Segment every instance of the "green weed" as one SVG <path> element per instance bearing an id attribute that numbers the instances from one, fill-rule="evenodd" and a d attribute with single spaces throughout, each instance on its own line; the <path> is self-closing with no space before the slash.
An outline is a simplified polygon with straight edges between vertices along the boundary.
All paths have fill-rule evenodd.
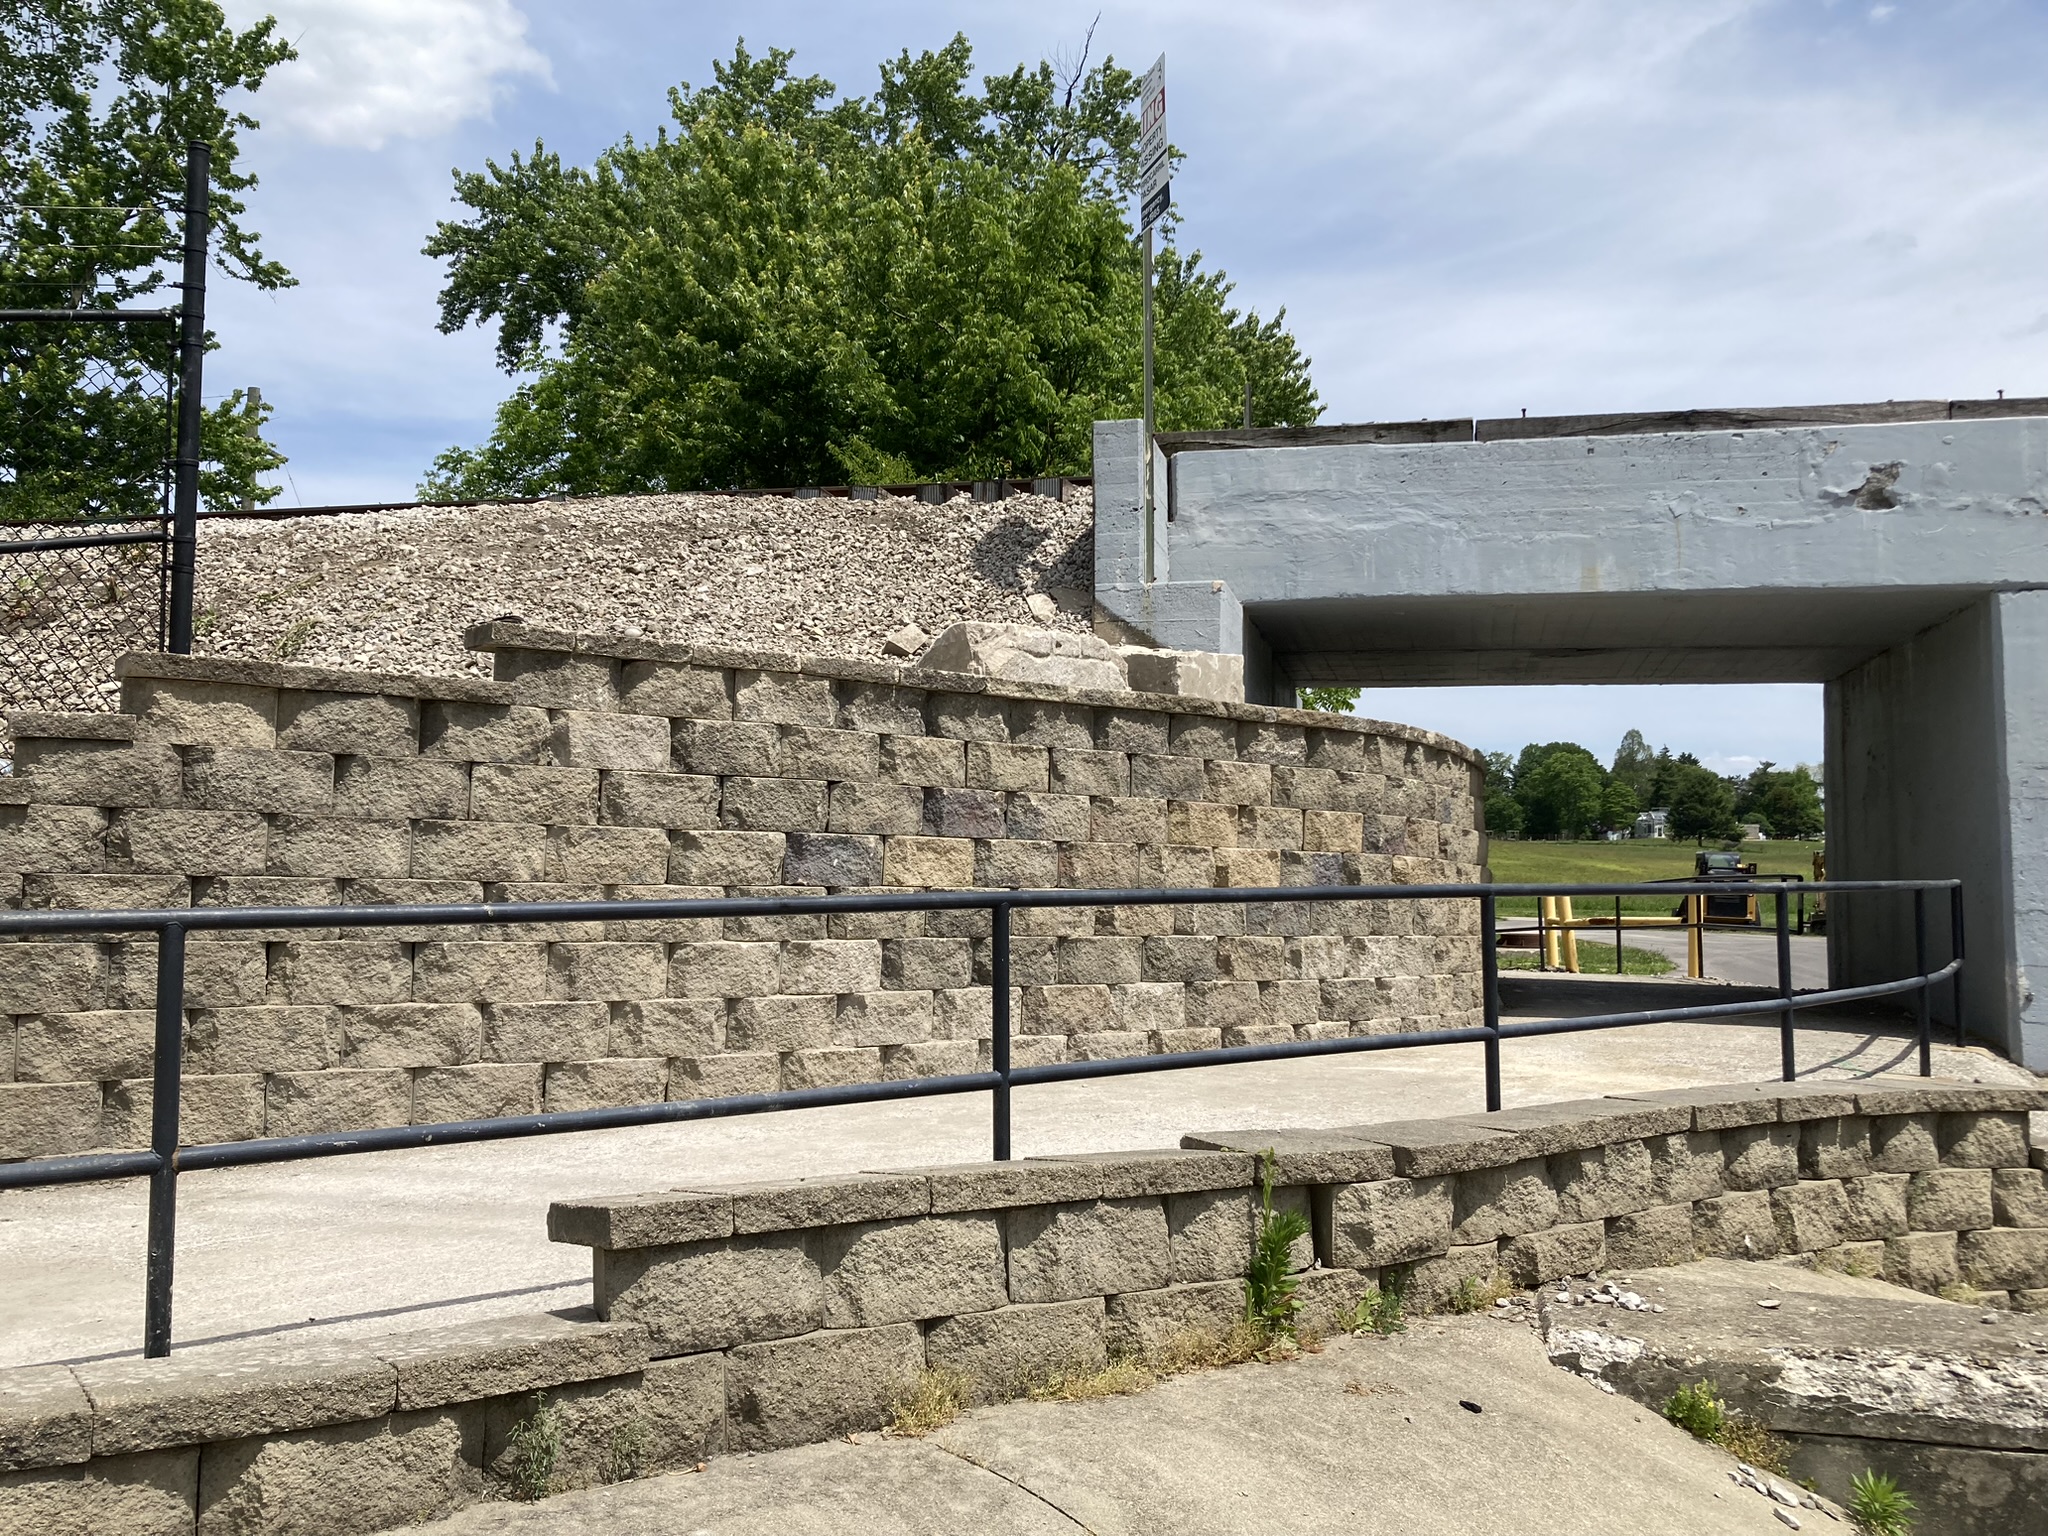
<path id="1" fill-rule="evenodd" d="M 1846 1506 L 1851 1517 L 1866 1536 L 1910 1536 L 1917 1507 L 1912 1499 L 1887 1475 L 1867 1469 L 1851 1480 L 1851 1495 Z"/>
<path id="2" fill-rule="evenodd" d="M 1298 1282 L 1292 1267 L 1292 1246 L 1309 1232 L 1309 1221 L 1300 1211 L 1274 1212 L 1273 1204 L 1274 1153 L 1270 1148 L 1260 1155 L 1261 1191 L 1252 1256 L 1245 1283 L 1245 1317 L 1248 1325 L 1276 1337 L 1293 1337 L 1298 1303 L 1294 1295 Z"/>
<path id="3" fill-rule="evenodd" d="M 532 1412 L 514 1427 L 500 1462 L 507 1488 L 514 1497 L 524 1501 L 538 1501 L 555 1491 L 562 1438 L 559 1412 L 542 1393 L 535 1393 Z"/>

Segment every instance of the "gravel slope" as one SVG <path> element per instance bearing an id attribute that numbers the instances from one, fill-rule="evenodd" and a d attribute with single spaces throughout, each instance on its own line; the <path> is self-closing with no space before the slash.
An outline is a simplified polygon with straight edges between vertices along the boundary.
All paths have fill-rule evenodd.
<path id="1" fill-rule="evenodd" d="M 980 504 L 963 495 L 939 506 L 893 497 L 872 502 L 676 495 L 262 520 L 212 519 L 201 524 L 195 649 L 198 653 L 444 675 L 488 675 L 490 658 L 465 651 L 459 638 L 465 625 L 510 614 L 546 626 L 675 640 L 775 646 L 810 654 L 881 660 L 883 638 L 908 621 L 931 633 L 961 619 L 1033 623 L 1025 597 L 1057 586 L 1085 594 L 1092 586 L 1092 500 L 1081 488 L 1065 503 L 1029 495 Z M 1087 629 L 1085 597 L 1064 592 L 1056 627 Z"/>

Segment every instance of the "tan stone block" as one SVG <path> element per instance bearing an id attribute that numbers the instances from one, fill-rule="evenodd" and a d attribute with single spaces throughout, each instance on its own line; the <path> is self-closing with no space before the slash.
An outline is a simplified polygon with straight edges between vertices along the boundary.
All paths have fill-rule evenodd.
<path id="1" fill-rule="evenodd" d="M 168 873 L 186 875 L 262 874 L 266 867 L 267 822 L 256 813 L 136 808 L 115 811 L 107 831 L 107 861 L 109 869 L 138 873 Z"/>
<path id="2" fill-rule="evenodd" d="M 274 1338 L 214 1345 L 199 1352 L 156 1359 L 125 1357 L 84 1362 L 72 1368 L 94 1407 L 93 1442 L 97 1454 L 111 1455 L 230 1440 L 375 1418 L 389 1410 L 395 1396 L 395 1371 L 360 1345 L 344 1342 L 286 1344 Z"/>
<path id="3" fill-rule="evenodd" d="M 735 720 L 829 727 L 836 723 L 837 711 L 831 679 L 771 670 L 737 669 L 733 671 L 733 712 Z"/>
<path id="4" fill-rule="evenodd" d="M 1605 1222 L 1607 1255 L 1606 1262 L 1616 1267 L 1657 1267 L 1690 1262 L 1694 1256 L 1693 1209 L 1689 1203 L 1660 1205 L 1610 1218 Z"/>
<path id="5" fill-rule="evenodd" d="M 1958 1264 L 1965 1282 L 1978 1289 L 2037 1289 L 2048 1285 L 2048 1229 L 1990 1228 L 1962 1233 L 1958 1240 Z"/>
<path id="6" fill-rule="evenodd" d="M 789 994 L 879 992 L 882 984 L 882 959 L 880 942 L 871 940 L 794 940 L 784 944 L 780 954 L 780 991 Z"/>
<path id="7" fill-rule="evenodd" d="M 2040 1168 L 1998 1168 L 1993 1175 L 1993 1198 L 1994 1218 L 1996 1225 L 2020 1228 L 2048 1228 L 2048 1186 L 2044 1186 L 2044 1174 Z"/>
<path id="8" fill-rule="evenodd" d="M 168 744 L 99 740 L 48 740 L 24 739 L 17 742 L 13 769 L 38 802 L 92 807 L 177 805 L 182 800 L 182 760 L 176 748 Z"/>
<path id="9" fill-rule="evenodd" d="M 336 817 L 396 821 L 420 818 L 459 819 L 467 815 L 469 798 L 469 768 L 463 763 L 404 758 L 349 756 L 337 760 L 334 810 Z"/>
<path id="10" fill-rule="evenodd" d="M 1936 1136 L 1936 1117 L 1932 1114 L 1878 1115 L 1872 1119 L 1872 1169 L 1877 1172 L 1908 1173 L 1929 1170 L 1939 1166 L 1940 1156 Z"/>
<path id="11" fill-rule="evenodd" d="M 438 1003 L 519 1002 L 540 1001 L 548 996 L 548 946 L 537 942 L 430 942 L 417 945 L 414 954 L 414 996 L 418 1001 Z"/>
<path id="12" fill-rule="evenodd" d="M 543 1002 L 535 1003 L 487 1003 L 483 1009 L 482 1059 L 487 1062 L 536 1063 L 597 1058 L 610 1055 L 611 1011 L 604 1003 Z M 628 1051 L 623 1054 L 658 1054 Z"/>
<path id="13" fill-rule="evenodd" d="M 1908 1218 L 1912 1228 L 1919 1231 L 1962 1230 L 1993 1226 L 1991 1170 L 1983 1168 L 1945 1168 L 1912 1174 L 1907 1191 Z"/>
<path id="14" fill-rule="evenodd" d="M 771 885 L 780 880 L 786 852 L 786 837 L 782 832 L 679 831 L 672 840 L 668 877 L 673 884 L 721 887 Z"/>
<path id="15" fill-rule="evenodd" d="M 826 824 L 830 832 L 850 835 L 917 834 L 924 828 L 925 793 L 916 783 L 868 783 L 845 781 L 830 784 Z"/>
<path id="16" fill-rule="evenodd" d="M 989 1070 L 989 1052 L 986 1042 L 971 1039 L 914 1041 L 882 1047 L 881 1081 L 898 1081 L 922 1078 L 959 1075 Z"/>
<path id="17" fill-rule="evenodd" d="M 432 700 L 422 701 L 421 756 L 465 762 L 537 764 L 545 761 L 550 728 L 547 712 L 535 706 Z"/>
<path id="18" fill-rule="evenodd" d="M 731 675 L 729 671 L 664 661 L 628 660 L 621 665 L 617 686 L 622 707 L 631 711 L 658 716 L 704 720 L 730 719 L 731 713 Z"/>
<path id="19" fill-rule="evenodd" d="M 710 942 L 675 945 L 671 953 L 668 991 L 673 995 L 687 997 L 768 997 L 780 992 L 779 945 L 767 942 Z"/>
<path id="20" fill-rule="evenodd" d="M 0 806 L 0 873 L 73 871 L 98 872 L 105 868 L 107 813 L 98 807 L 42 804 Z"/>
<path id="21" fill-rule="evenodd" d="M 675 1100 L 730 1097 L 777 1092 L 782 1086 L 780 1056 L 772 1052 L 753 1053 L 731 1052 L 672 1061 L 668 1096 Z"/>
<path id="22" fill-rule="evenodd" d="M 287 1529 L 310 1536 L 345 1536 L 440 1518 L 481 1497 L 480 1448 L 473 1417 L 449 1410 L 430 1410 L 207 1446 L 200 1470 L 198 1536 L 238 1536 L 254 1530 Z"/>
<path id="23" fill-rule="evenodd" d="M 844 1174 L 728 1185 L 733 1207 L 733 1230 L 743 1235 L 766 1232 L 887 1221 L 930 1214 L 929 1178 L 916 1172 L 901 1173 Z"/>
<path id="24" fill-rule="evenodd" d="M 594 1298 L 597 1314 L 608 1321 L 638 1323 L 647 1328 L 656 1355 L 686 1353 L 805 1333 L 822 1326 L 824 1292 L 812 1234 L 782 1232 L 622 1250 L 595 1249 Z"/>
<path id="25" fill-rule="evenodd" d="M 1811 1179 L 1842 1179 L 1871 1173 L 1871 1129 L 1869 1119 L 1859 1116 L 1838 1116 L 1806 1121 L 1799 1126 L 1801 1177 Z"/>
<path id="26" fill-rule="evenodd" d="M 965 784 L 968 789 L 1050 792 L 1050 769 L 1048 748 L 999 742 L 969 740 L 965 748 Z"/>
<path id="27" fill-rule="evenodd" d="M 1960 1282 L 1957 1235 L 1950 1231 L 1906 1232 L 1885 1240 L 1883 1278 L 1893 1284 L 1933 1293 Z"/>
<path id="28" fill-rule="evenodd" d="M 198 810 L 225 812 L 263 812 L 321 816 L 333 811 L 336 759 L 325 753 L 262 750 L 223 746 L 197 746 L 186 749 L 183 776 L 185 805 Z"/>
<path id="29" fill-rule="evenodd" d="M 1007 1218 L 1011 1300 L 1021 1302 L 1051 1301 L 1153 1288 L 1165 1283 L 1171 1267 L 1165 1210 L 1159 1198 L 1146 1198 L 1090 1201 L 1015 1209 Z"/>
<path id="30" fill-rule="evenodd" d="M 722 999 L 651 998 L 619 1001 L 611 1006 L 611 1049 L 607 1054 L 625 1057 L 695 1057 L 715 1054 L 725 1048 L 726 1007 Z"/>
<path id="31" fill-rule="evenodd" d="M 414 878 L 525 881 L 536 881 L 546 878 L 546 828 L 527 824 L 420 820 L 415 823 L 412 871 Z"/>
<path id="32" fill-rule="evenodd" d="M 1780 1250 L 1789 1254 L 1808 1253 L 1836 1246 L 1857 1233 L 1841 1180 L 1803 1180 L 1771 1191 L 1772 1208 L 1778 1229 Z"/>
<path id="33" fill-rule="evenodd" d="M 1512 1237 L 1500 1245 L 1501 1267 L 1518 1286 L 1531 1287 L 1576 1274 L 1588 1274 L 1605 1267 L 1609 1258 L 1604 1223 L 1594 1221 L 1565 1225 Z"/>
<path id="34" fill-rule="evenodd" d="M 1766 1190 L 1734 1191 L 1699 1201 L 1693 1207 L 1694 1251 L 1705 1257 L 1760 1259 L 1774 1257 L 1780 1248 L 1770 1193 Z"/>
<path id="35" fill-rule="evenodd" d="M 620 1000 L 658 998 L 666 991 L 668 966 L 665 946 L 658 943 L 588 942 L 580 943 L 554 943 L 547 946 L 547 989 L 552 996 L 564 999 Z"/>
<path id="36" fill-rule="evenodd" d="M 18 1081 L 47 1083 L 141 1077 L 153 1070 L 154 1014 L 141 1010 L 23 1014 L 16 1022 L 12 1073 Z"/>
<path id="37" fill-rule="evenodd" d="M 734 999 L 726 1035 L 728 1048 L 736 1051 L 775 1052 L 825 1047 L 832 1044 L 838 1017 L 838 998 L 829 994 Z"/>
<path id="38" fill-rule="evenodd" d="M 2026 1114 L 2015 1112 L 1984 1112 L 1971 1114 L 1948 1113 L 1938 1116 L 1937 1131 L 1942 1167 L 1983 1169 L 2026 1168 L 2028 1161 L 2028 1122 Z"/>
<path id="39" fill-rule="evenodd" d="M 540 1065 L 487 1063 L 449 1067 L 430 1067 L 417 1072 L 414 1083 L 413 1120 L 417 1125 L 538 1114 L 541 1108 L 541 1070 Z"/>
<path id="40" fill-rule="evenodd" d="M 48 1084 L 0 1082 L 0 1159 L 8 1160 L 83 1152 L 97 1143 L 102 1098 L 98 1084 L 91 1082 Z"/>
<path id="41" fill-rule="evenodd" d="M 726 829 L 759 832 L 824 831 L 827 824 L 826 802 L 827 786 L 824 781 L 735 776 L 724 779 L 721 803 L 720 825 Z"/>
<path id="42" fill-rule="evenodd" d="M 651 1194 L 556 1201 L 548 1209 L 547 1230 L 550 1241 L 613 1251 L 652 1248 L 674 1249 L 681 1244 L 698 1244 L 731 1237 L 734 1231 L 734 1201 L 729 1191 L 674 1190 Z"/>
<path id="43" fill-rule="evenodd" d="M 826 1047 L 789 1052 L 783 1059 L 782 1086 L 791 1090 L 880 1081 L 881 1057 L 879 1047 Z"/>
<path id="44" fill-rule="evenodd" d="M 1169 1278 L 1176 1284 L 1241 1278 L 1247 1269 L 1254 1237 L 1254 1193 L 1246 1188 L 1195 1191 L 1168 1196 Z"/>
<path id="45" fill-rule="evenodd" d="M 479 763 L 471 769 L 470 816 L 479 821 L 551 824 L 591 824 L 597 821 L 599 775 L 595 769 L 519 764 Z"/>
<path id="46" fill-rule="evenodd" d="M 628 712 L 571 708 L 550 710 L 549 754 L 555 763 L 577 768 L 616 770 L 660 771 L 669 767 L 671 758 L 671 728 L 667 719 Z"/>
<path id="47" fill-rule="evenodd" d="M 201 1075 L 189 1073 L 181 1079 L 179 1140 L 184 1146 L 211 1144 L 261 1137 L 265 1130 L 264 1078 L 255 1073 Z M 99 1136 L 102 1146 L 145 1147 L 151 1142 L 154 1083 L 145 1079 L 106 1085 Z"/>
<path id="48" fill-rule="evenodd" d="M 130 677 L 122 680 L 121 712 L 137 717 L 137 739 L 186 745 L 211 744 L 264 748 L 275 747 L 278 698 L 275 688 L 185 679 Z"/>
<path id="49" fill-rule="evenodd" d="M 1721 1134 L 1724 1162 L 1724 1181 L 1731 1191 L 1762 1191 L 1796 1182 L 1799 1176 L 1798 1160 L 1799 1128 L 1785 1125 L 1752 1125 L 1727 1128 Z"/>
<path id="50" fill-rule="evenodd" d="M 774 726 L 767 723 L 676 719 L 672 727 L 672 763 L 682 771 L 701 775 L 767 777 L 774 775 L 780 737 Z"/>
<path id="51" fill-rule="evenodd" d="M 715 776 L 658 772 L 608 771 L 601 774 L 600 797 L 600 820 L 606 824 L 661 829 L 711 829 L 719 826 L 721 787 Z"/>
<path id="52" fill-rule="evenodd" d="M 379 694 L 358 694 L 280 689 L 277 712 L 277 744 L 281 748 L 305 752 L 403 757 L 418 751 L 420 700 Z"/>
<path id="53" fill-rule="evenodd" d="M 824 1278 L 824 1323 L 827 1328 L 859 1328 L 989 1310 L 1007 1302 L 1004 1244 L 1000 1221 L 996 1216 L 963 1214 L 829 1226 L 820 1233 L 820 1262 Z"/>
<path id="54" fill-rule="evenodd" d="M 971 1383 L 970 1401 L 998 1401 L 1017 1396 L 1066 1375 L 1083 1375 L 1102 1369 L 1107 1363 L 1104 1303 L 1099 1297 L 1043 1304 L 1005 1306 L 982 1312 L 951 1316 L 934 1324 L 926 1337 L 927 1360 L 932 1368 L 953 1370 Z"/>
<path id="55" fill-rule="evenodd" d="M 68 1367 L 44 1365 L 0 1370 L 0 1474 L 27 1468 L 46 1468 L 82 1464 L 91 1456 L 92 1405 Z"/>
<path id="56" fill-rule="evenodd" d="M 362 940 L 346 943 L 319 941 L 291 941 L 273 946 L 269 959 L 269 980 L 281 1001 L 295 1005 L 364 1005 L 412 1001 L 415 965 L 406 945 L 371 929 Z"/>
<path id="57" fill-rule="evenodd" d="M 340 1046 L 340 1020 L 332 1008 L 198 1008 L 188 1014 L 184 1028 L 184 1069 L 193 1073 L 263 1073 L 267 1071 L 320 1071 L 335 1064 Z M 258 1093 L 257 1123 L 262 1122 L 262 1094 Z"/>
<path id="58" fill-rule="evenodd" d="M 837 998 L 837 1017 L 831 1043 L 838 1045 L 896 1047 L 930 1039 L 933 1015 L 931 994 L 922 992 L 882 991 L 845 994 Z"/>
<path id="59" fill-rule="evenodd" d="M 402 821 L 371 822 L 359 819 L 318 816 L 279 815 L 271 818 L 265 873 L 289 877 L 340 876 L 353 878 L 406 877 L 411 869 L 412 841 L 410 824 Z"/>
<path id="60" fill-rule="evenodd" d="M 766 1451 L 879 1428 L 924 1367 L 924 1343 L 916 1324 L 905 1323 L 870 1329 L 836 1330 L 735 1348 L 727 1358 L 729 1446 L 735 1451 Z"/>
<path id="61" fill-rule="evenodd" d="M 11 1536 L 97 1536 L 107 1532 L 126 1536 L 193 1536 L 200 1456 L 195 1448 L 99 1458 L 86 1465 L 0 1473 L 0 1530 Z"/>
<path id="62" fill-rule="evenodd" d="M 1869 1174 L 1842 1181 L 1847 1212 L 1843 1230 L 1846 1241 L 1868 1241 L 1887 1238 L 1905 1233 L 1910 1229 L 1906 1198 L 1910 1176 L 1905 1174 Z"/>
<path id="63" fill-rule="evenodd" d="M 1718 1131 L 1688 1131 L 1647 1138 L 1646 1143 L 1652 1158 L 1652 1193 L 1660 1204 L 1686 1203 L 1724 1193 L 1724 1164 Z"/>
<path id="64" fill-rule="evenodd" d="M 1452 1244 L 1469 1245 L 1543 1230 L 1558 1223 L 1560 1208 L 1559 1196 L 1550 1179 L 1543 1158 L 1532 1158 L 1500 1167 L 1474 1170 L 1454 1176 Z"/>
<path id="65" fill-rule="evenodd" d="M 965 785 L 965 754 L 962 740 L 891 732 L 880 737 L 880 773 L 883 779 L 910 786 L 961 787 Z"/>
<path id="66" fill-rule="evenodd" d="M 571 1382 L 615 1378 L 639 1372 L 649 1362 L 646 1333 L 635 1325 L 586 1321 L 545 1314 L 476 1320 L 390 1334 L 367 1343 L 370 1350 L 395 1371 L 397 1410 L 407 1411 L 468 1403 L 502 1395 L 531 1392 Z"/>
<path id="67" fill-rule="evenodd" d="M 1229 759 L 1237 756 L 1237 729 L 1234 721 L 1198 715 L 1175 714 L 1169 717 L 1169 733 L 1170 749 L 1173 755 Z"/>
<path id="68" fill-rule="evenodd" d="M 1177 1346 L 1198 1338 L 1221 1338 L 1242 1324 L 1244 1316 L 1244 1286 L 1241 1280 L 1224 1280 L 1113 1294 L 1106 1298 L 1106 1341 L 1110 1358 L 1154 1359 L 1172 1355 Z"/>
<path id="69" fill-rule="evenodd" d="M 549 1113 L 596 1108 L 615 1107 L 665 1102 L 668 1092 L 666 1059 L 610 1058 L 590 1061 L 547 1063 L 544 1078 L 544 1107 Z"/>
<path id="70" fill-rule="evenodd" d="M 891 836 L 886 839 L 884 859 L 884 877 L 886 885 L 937 888 L 966 888 L 972 886 L 974 878 L 974 843 L 967 839 L 946 839 L 911 836 Z"/>
<path id="71" fill-rule="evenodd" d="M 1410 1311 L 1423 1314 L 1447 1310 L 1468 1286 L 1484 1288 L 1492 1285 L 1500 1273 L 1500 1256 L 1494 1244 L 1452 1246 L 1445 1253 L 1400 1266 L 1393 1279 Z M 1381 1285 L 1389 1285 L 1390 1275 L 1383 1271 Z"/>
<path id="72" fill-rule="evenodd" d="M 406 1125 L 411 1123 L 411 1073 L 401 1068 L 394 1069 L 272 1073 L 265 1082 L 266 1134 L 275 1137 Z"/>
<path id="73" fill-rule="evenodd" d="M 1647 1144 L 1637 1140 L 1623 1140 L 1607 1145 L 1557 1153 L 1548 1162 L 1558 1190 L 1562 1221 L 1591 1221 L 1644 1209 L 1659 1202 L 1657 1162 Z"/>
<path id="74" fill-rule="evenodd" d="M 1394 1178 L 1343 1186 L 1331 1198 L 1331 1261 L 1334 1267 L 1369 1269 L 1440 1253 L 1449 1247 L 1454 1214 L 1453 1182 L 1445 1176 L 1418 1179 Z"/>

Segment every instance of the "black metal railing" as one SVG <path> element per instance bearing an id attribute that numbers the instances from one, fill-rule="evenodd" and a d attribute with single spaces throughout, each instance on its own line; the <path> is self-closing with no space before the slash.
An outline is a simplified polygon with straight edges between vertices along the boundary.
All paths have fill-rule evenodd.
<path id="1" fill-rule="evenodd" d="M 1827 893 L 1910 892 L 1913 897 L 1916 971 L 1895 981 L 1795 994 L 1786 901 L 1777 902 L 1778 995 L 1763 999 L 1554 1019 L 1502 1021 L 1497 980 L 1498 900 L 1525 896 L 1626 896 L 1642 889 L 1631 885 L 1458 885 L 1102 890 L 985 890 L 772 898 L 702 898 L 373 907 L 219 908 L 124 912 L 0 912 L 0 936 L 154 932 L 158 942 L 150 1148 L 0 1164 L 0 1190 L 144 1177 L 150 1178 L 144 1354 L 165 1356 L 170 1345 L 177 1183 L 180 1173 L 342 1155 L 965 1093 L 991 1094 L 993 1157 L 1011 1157 L 1011 1094 L 1016 1087 L 1218 1065 L 1457 1044 L 1482 1045 L 1485 1107 L 1501 1109 L 1501 1050 L 1504 1040 L 1672 1022 L 1778 1015 L 1783 1080 L 1796 1076 L 1795 1015 L 1806 1008 L 1915 993 L 1919 1072 L 1931 1073 L 1930 988 L 1950 981 L 1957 1039 L 1962 1035 L 1962 913 L 1960 881 L 1841 881 L 1808 884 Z M 988 1070 L 949 1076 L 181 1147 L 179 1139 L 187 932 L 358 927 L 370 928 L 948 911 L 990 912 L 991 1057 Z M 1011 1063 L 1010 916 L 1019 909 L 1184 905 L 1245 905 L 1474 900 L 1479 908 L 1483 1023 L 1455 1028 L 1225 1047 L 1188 1052 L 1015 1067 Z M 1949 892 L 1952 958 L 1939 969 L 1928 970 L 1927 892 Z M 1730 893 L 1728 882 L 1660 884 L 1660 894 Z M 1779 881 L 1746 882 L 1757 894 L 1777 894 Z"/>

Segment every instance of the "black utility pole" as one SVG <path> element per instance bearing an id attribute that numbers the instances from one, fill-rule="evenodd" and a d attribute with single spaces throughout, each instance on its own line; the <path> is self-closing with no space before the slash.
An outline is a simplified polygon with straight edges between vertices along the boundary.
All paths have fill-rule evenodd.
<path id="1" fill-rule="evenodd" d="M 198 141 L 188 143 L 184 213 L 183 274 L 179 354 L 180 374 L 174 469 L 169 635 L 170 653 L 191 653 L 201 434 L 203 364 L 205 348 L 205 283 L 208 245 L 210 146 Z"/>

